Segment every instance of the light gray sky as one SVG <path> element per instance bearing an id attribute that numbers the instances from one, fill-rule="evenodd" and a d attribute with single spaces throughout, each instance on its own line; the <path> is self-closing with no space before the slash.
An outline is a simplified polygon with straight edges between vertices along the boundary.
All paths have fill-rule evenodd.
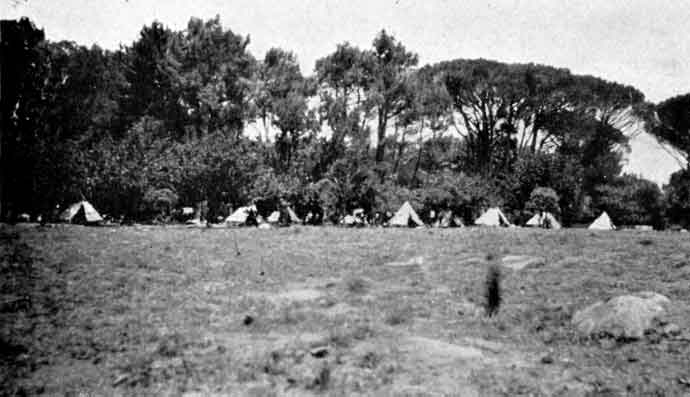
<path id="1" fill-rule="evenodd" d="M 183 29 L 191 16 L 207 19 L 219 14 L 224 27 L 251 38 L 250 51 L 259 59 L 269 47 L 277 46 L 294 51 L 298 55 L 304 74 L 311 74 L 315 60 L 333 51 L 337 43 L 347 41 L 362 47 L 368 47 L 376 33 L 384 27 L 410 49 L 418 53 L 422 64 L 457 58 L 486 58 L 509 62 L 533 62 L 568 68 L 579 74 L 589 74 L 637 87 L 653 102 L 690 91 L 690 0 L 583 0 L 575 1 L 559 0 L 305 0 L 301 1 L 233 0 L 28 0 L 15 6 L 13 0 L 0 0 L 0 16 L 5 19 L 28 15 L 53 40 L 71 40 L 88 45 L 93 43 L 111 49 L 135 41 L 142 26 L 157 20 L 174 29 Z M 626 169 L 663 183 L 678 166 L 652 139 L 642 137 L 632 142 L 633 150 Z"/>

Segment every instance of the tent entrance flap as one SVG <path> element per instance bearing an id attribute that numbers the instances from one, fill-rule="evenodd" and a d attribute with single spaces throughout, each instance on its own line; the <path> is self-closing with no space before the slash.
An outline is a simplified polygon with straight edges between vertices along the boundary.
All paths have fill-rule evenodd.
<path id="1" fill-rule="evenodd" d="M 96 209 L 87 201 L 81 201 L 70 206 L 59 216 L 60 220 L 64 222 L 84 224 L 103 222 L 103 219 Z"/>

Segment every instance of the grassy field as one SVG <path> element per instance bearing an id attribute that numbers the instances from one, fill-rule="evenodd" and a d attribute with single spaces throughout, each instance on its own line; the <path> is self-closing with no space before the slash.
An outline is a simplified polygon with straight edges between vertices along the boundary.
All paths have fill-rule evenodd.
<path id="1" fill-rule="evenodd" d="M 36 227 L 0 227 L 1 264 L 0 339 L 0 390 L 7 395 L 176 395 L 299 396 L 308 395 L 457 396 L 557 396 L 690 395 L 690 299 L 690 239 L 687 234 L 652 232 L 594 232 L 586 230 L 547 231 L 519 229 L 354 229 L 299 227 L 276 229 L 196 229 L 153 227 L 89 228 L 76 226 Z M 639 341 L 593 340 L 577 335 L 570 322 L 573 311 L 601 299 L 645 289 L 663 294 L 673 301 L 667 320 L 680 326 L 683 332 L 675 338 L 651 334 Z M 487 265 L 507 255 L 541 256 L 537 267 L 502 271 L 503 303 L 497 316 L 485 318 L 482 306 Z"/>

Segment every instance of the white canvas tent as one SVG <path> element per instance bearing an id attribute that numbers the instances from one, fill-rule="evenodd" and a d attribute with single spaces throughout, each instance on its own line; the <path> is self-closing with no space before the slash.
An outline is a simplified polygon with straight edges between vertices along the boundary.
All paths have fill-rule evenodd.
<path id="1" fill-rule="evenodd" d="M 359 223 L 356 217 L 352 215 L 345 215 L 340 222 L 342 225 L 349 226 L 354 226 L 358 224 Z"/>
<path id="2" fill-rule="evenodd" d="M 507 227 L 512 226 L 511 224 L 499 208 L 493 207 L 484 212 L 480 217 L 475 220 L 475 225 L 488 226 L 500 226 Z"/>
<path id="3" fill-rule="evenodd" d="M 607 213 L 604 211 L 587 229 L 600 230 L 614 230 L 615 227 Z"/>
<path id="4" fill-rule="evenodd" d="M 406 201 L 394 215 L 389 221 L 389 226 L 398 226 L 407 227 L 424 226 L 424 224 L 419 217 L 412 207 L 409 202 Z"/>
<path id="5" fill-rule="evenodd" d="M 251 211 L 252 212 L 257 215 L 257 210 L 255 205 L 240 207 L 224 220 L 226 224 L 242 225 L 246 223 L 248 219 Z"/>
<path id="6" fill-rule="evenodd" d="M 72 223 L 96 223 L 104 220 L 94 207 L 87 201 L 83 200 L 70 206 L 60 214 L 59 219 L 62 221 Z"/>
<path id="7" fill-rule="evenodd" d="M 279 211 L 275 211 L 271 213 L 267 219 L 266 219 L 268 223 L 278 223 L 280 217 L 280 213 Z"/>
<path id="8" fill-rule="evenodd" d="M 560 229 L 561 227 L 560 223 L 556 219 L 550 212 L 543 212 L 536 214 L 527 221 L 526 226 L 533 227 L 542 227 L 552 229 Z"/>

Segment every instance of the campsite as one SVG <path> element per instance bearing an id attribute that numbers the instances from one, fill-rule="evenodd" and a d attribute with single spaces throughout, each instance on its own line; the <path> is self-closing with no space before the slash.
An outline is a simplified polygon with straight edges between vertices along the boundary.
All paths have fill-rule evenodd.
<path id="1" fill-rule="evenodd" d="M 0 4 L 0 396 L 182 396 L 186 397 L 373 396 L 518 396 L 547 397 L 690 396 L 690 45 L 690 8 L 685 0 L 607 2 L 354 0 L 252 2 L 243 0 L 164 1 L 160 0 L 8 0 Z"/>
<path id="2" fill-rule="evenodd" d="M 690 345 L 690 241 L 681 233 L 524 228 L 359 228 L 298 226 L 263 230 L 256 227 L 236 229 L 180 228 L 145 226 L 96 228 L 74 225 L 39 227 L 22 225 L 1 227 L 2 246 L 2 340 L 4 352 L 14 352 L 2 361 L 2 390 L 30 395 L 182 395 L 186 396 L 353 395 L 573 396 L 682 395 L 688 392 Z M 572 322 L 573 314 L 597 301 L 641 291 L 651 291 L 670 298 L 668 309 L 640 338 L 582 335 Z M 497 314 L 486 318 L 483 307 L 485 270 L 492 262 L 502 267 L 502 303 Z"/>

